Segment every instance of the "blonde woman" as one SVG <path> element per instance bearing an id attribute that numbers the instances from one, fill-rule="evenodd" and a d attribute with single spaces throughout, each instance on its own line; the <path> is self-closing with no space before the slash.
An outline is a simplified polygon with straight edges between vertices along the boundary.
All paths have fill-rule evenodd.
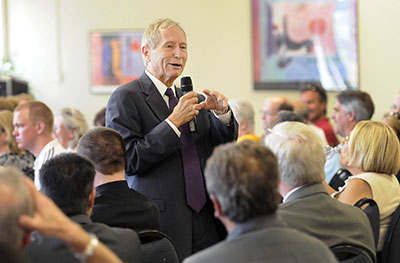
<path id="1" fill-rule="evenodd" d="M 12 134 L 14 129 L 13 122 L 13 112 L 6 110 L 1 110 L 0 113 L 0 166 L 14 166 L 18 168 L 28 176 L 33 179 L 34 173 L 33 167 L 34 165 L 34 156 L 30 153 L 22 150 L 18 148 L 15 138 Z"/>
<path id="2" fill-rule="evenodd" d="M 387 125 L 381 122 L 371 121 L 361 121 L 355 127 L 343 143 L 343 146 L 340 153 L 340 164 L 352 173 L 341 190 L 333 194 L 334 197 L 343 202 L 352 205 L 362 198 L 370 198 L 375 200 L 379 208 L 381 221 L 380 224 L 380 232 L 378 246 L 378 251 L 382 251 L 383 240 L 393 213 L 400 203 L 400 186 L 398 181 L 394 175 L 400 168 L 400 144 L 394 131 Z"/>
<path id="3" fill-rule="evenodd" d="M 75 151 L 79 140 L 84 133 L 88 130 L 88 126 L 86 121 L 83 115 L 79 110 L 71 108 L 66 107 L 56 112 L 54 119 L 54 128 L 53 133 L 54 135 L 62 146 L 69 151 Z"/>

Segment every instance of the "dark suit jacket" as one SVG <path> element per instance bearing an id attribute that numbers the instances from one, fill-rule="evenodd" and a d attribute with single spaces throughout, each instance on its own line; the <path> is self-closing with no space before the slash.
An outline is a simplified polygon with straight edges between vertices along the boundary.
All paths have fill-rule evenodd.
<path id="1" fill-rule="evenodd" d="M 192 216 L 193 212 L 186 204 L 185 190 L 181 150 L 181 141 L 165 120 L 171 112 L 156 87 L 147 75 L 143 74 L 140 78 L 118 88 L 111 96 L 107 105 L 106 118 L 106 125 L 114 129 L 122 134 L 126 146 L 128 162 L 126 170 L 126 178 L 130 187 L 135 189 L 157 204 L 160 210 L 160 222 L 161 230 L 170 236 L 176 244 L 179 256 L 183 258 L 191 254 L 192 246 Z M 237 124 L 232 115 L 230 125 L 225 125 L 215 117 L 211 111 L 201 110 L 197 117 L 197 129 L 194 136 L 201 167 L 204 168 L 206 160 L 211 154 L 216 145 L 234 140 L 237 136 Z M 183 96 L 181 90 L 176 89 L 177 97 Z M 203 96 L 199 95 L 199 101 L 205 100 Z"/>
<path id="2" fill-rule="evenodd" d="M 290 195 L 284 203 L 280 205 L 278 212 L 285 223 L 290 227 L 297 229 L 313 236 L 325 242 L 329 247 L 341 244 L 348 244 L 357 246 L 361 248 L 371 256 L 371 260 L 375 258 L 375 249 L 373 233 L 368 219 L 365 213 L 359 208 L 345 204 L 333 198 L 326 192 L 325 187 L 321 184 L 316 184 L 305 186 L 297 190 Z"/>
<path id="3" fill-rule="evenodd" d="M 93 223 L 87 215 L 80 214 L 71 217 L 72 220 L 79 224 L 87 231 L 95 234 L 102 243 L 103 243 L 121 258 L 125 262 L 138 262 L 141 254 L 141 245 L 138 236 L 132 229 L 112 228 L 100 223 Z M 80 262 L 73 254 L 69 248 L 60 240 L 55 238 L 50 238 L 43 236 L 36 232 L 34 232 L 30 243 L 25 250 L 25 253 L 30 263 L 51 263 L 55 262 L 60 263 L 67 263 Z"/>
<path id="4" fill-rule="evenodd" d="M 272 214 L 273 215 L 261 216 L 243 223 L 237 224 L 232 232 L 228 237 L 226 241 L 223 241 L 190 257 L 185 259 L 184 263 L 226 262 L 247 262 L 251 263 L 268 262 L 274 263 L 281 262 L 322 262 L 327 263 L 336 261 L 334 256 L 327 246 L 315 238 L 290 228 L 286 227 L 276 215 Z"/>
<path id="5" fill-rule="evenodd" d="M 95 222 L 99 222 L 114 227 L 129 228 L 136 231 L 146 229 L 159 229 L 159 211 L 157 206 L 147 198 L 133 189 L 130 189 L 126 181 L 116 181 L 97 186 L 94 204 L 91 216 L 91 219 Z"/>

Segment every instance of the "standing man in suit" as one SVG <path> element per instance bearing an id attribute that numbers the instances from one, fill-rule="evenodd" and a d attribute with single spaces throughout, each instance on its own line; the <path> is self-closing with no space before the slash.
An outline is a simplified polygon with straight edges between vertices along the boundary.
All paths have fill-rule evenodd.
<path id="1" fill-rule="evenodd" d="M 278 158 L 280 175 L 279 191 L 283 198 L 283 202 L 278 209 L 278 213 L 287 225 L 320 239 L 330 247 L 343 244 L 353 245 L 361 249 L 370 256 L 372 263 L 375 259 L 375 244 L 370 223 L 365 213 L 357 207 L 344 204 L 330 196 L 323 185 L 324 177 L 324 152 L 321 140 L 317 134 L 307 125 L 299 122 L 285 122 L 276 125 L 265 139 L 265 143 Z"/>
<path id="2" fill-rule="evenodd" d="M 118 88 L 110 97 L 106 113 L 106 125 L 121 133 L 124 139 L 128 161 L 125 175 L 129 185 L 156 203 L 160 210 L 160 228 L 174 240 L 180 259 L 215 243 L 221 239 L 218 223 L 213 216 L 213 208 L 205 190 L 202 172 L 206 160 L 217 145 L 235 140 L 237 136 L 237 125 L 228 105 L 228 99 L 217 91 L 203 90 L 207 98 L 192 91 L 183 95 L 181 89 L 175 87 L 174 82 L 181 74 L 185 66 L 187 58 L 187 45 L 185 33 L 178 23 L 170 19 L 158 19 L 147 27 L 143 36 L 141 49 L 146 68 L 145 72 L 140 78 Z M 189 132 L 188 124 L 192 120 L 195 124 L 195 131 Z"/>
<path id="3" fill-rule="evenodd" d="M 218 262 L 336 262 L 335 258 L 326 245 L 317 239 L 295 230 L 287 227 L 275 213 L 279 201 L 278 186 L 279 180 L 277 159 L 269 149 L 259 143 L 247 140 L 237 144 L 231 143 L 218 147 L 207 162 L 207 166 L 205 172 L 207 187 L 216 212 L 216 216 L 221 219 L 229 234 L 227 239 L 186 259 L 184 263 Z"/>
<path id="4" fill-rule="evenodd" d="M 96 191 L 91 218 L 94 222 L 99 222 L 114 227 L 129 228 L 138 231 L 145 229 L 159 229 L 159 210 L 157 206 L 147 198 L 133 189 L 129 188 L 125 178 L 126 154 L 125 147 L 122 136 L 114 130 L 106 127 L 98 127 L 92 129 L 85 133 L 79 141 L 77 149 L 77 153 L 91 161 L 95 168 L 96 173 L 94 181 L 94 186 Z"/>

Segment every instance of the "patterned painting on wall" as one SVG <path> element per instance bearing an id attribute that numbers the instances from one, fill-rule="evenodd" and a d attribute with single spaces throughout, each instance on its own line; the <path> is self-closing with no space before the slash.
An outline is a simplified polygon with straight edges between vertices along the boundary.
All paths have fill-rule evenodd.
<path id="1" fill-rule="evenodd" d="M 305 85 L 319 83 L 327 90 L 338 90 L 357 89 L 359 80 L 358 63 L 357 0 L 253 0 L 253 65 L 255 89 L 298 89 Z"/>
<path id="2" fill-rule="evenodd" d="M 144 31 L 90 31 L 91 73 L 91 92 L 96 93 L 105 94 L 110 93 L 119 86 L 137 78 L 144 72 L 144 65 L 141 54 L 141 39 Z"/>

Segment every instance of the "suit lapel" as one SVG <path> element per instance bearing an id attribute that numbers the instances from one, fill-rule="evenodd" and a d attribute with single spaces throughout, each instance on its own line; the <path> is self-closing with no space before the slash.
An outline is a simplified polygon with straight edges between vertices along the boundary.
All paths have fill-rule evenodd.
<path id="1" fill-rule="evenodd" d="M 160 122 L 164 120 L 169 116 L 171 112 L 161 95 L 149 77 L 148 77 L 145 72 L 139 79 L 140 85 L 141 88 L 145 98 L 146 103 L 147 103 L 150 108 L 160 121 Z"/>

